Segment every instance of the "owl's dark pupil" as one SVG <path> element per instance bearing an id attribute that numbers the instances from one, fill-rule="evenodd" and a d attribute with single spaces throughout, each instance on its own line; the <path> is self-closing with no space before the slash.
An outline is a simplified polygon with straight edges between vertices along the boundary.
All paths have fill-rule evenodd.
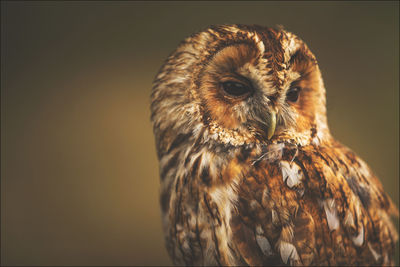
<path id="1" fill-rule="evenodd" d="M 286 95 L 286 100 L 292 102 L 296 102 L 298 99 L 300 91 L 300 88 L 298 87 L 294 87 L 289 89 Z"/>
<path id="2" fill-rule="evenodd" d="M 228 82 L 223 82 L 222 85 L 223 90 L 229 95 L 237 97 L 246 95 L 247 94 L 251 91 L 251 88 L 245 84 L 239 82 L 227 81 Z"/>

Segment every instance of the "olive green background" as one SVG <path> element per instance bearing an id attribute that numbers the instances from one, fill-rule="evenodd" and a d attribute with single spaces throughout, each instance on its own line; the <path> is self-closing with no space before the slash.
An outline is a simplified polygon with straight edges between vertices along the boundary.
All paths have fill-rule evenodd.
<path id="1" fill-rule="evenodd" d="M 150 121 L 149 100 L 152 80 L 164 60 L 183 38 L 211 24 L 232 23 L 259 24 L 269 26 L 282 25 L 302 38 L 318 58 L 327 90 L 329 124 L 334 136 L 357 152 L 376 172 L 395 203 L 399 205 L 399 2 L 393 2 L 107 2 L 25 2 L 1 1 L 1 265 L 163 265 L 171 263 L 164 248 L 158 200 L 158 167 Z"/>

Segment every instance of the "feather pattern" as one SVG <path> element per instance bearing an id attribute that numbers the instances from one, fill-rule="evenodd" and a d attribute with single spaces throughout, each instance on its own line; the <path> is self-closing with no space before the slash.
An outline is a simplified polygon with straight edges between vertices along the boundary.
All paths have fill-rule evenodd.
<path id="1" fill-rule="evenodd" d="M 167 250 L 176 265 L 232 265 L 266 266 L 287 265 L 393 265 L 393 253 L 398 237 L 390 216 L 398 214 L 398 210 L 384 191 L 383 186 L 367 165 L 353 152 L 332 137 L 327 126 L 325 89 L 316 59 L 305 43 L 293 34 L 282 29 L 275 29 L 254 25 L 222 25 L 210 27 L 185 39 L 167 59 L 153 83 L 151 115 L 160 165 L 160 202 Z"/>

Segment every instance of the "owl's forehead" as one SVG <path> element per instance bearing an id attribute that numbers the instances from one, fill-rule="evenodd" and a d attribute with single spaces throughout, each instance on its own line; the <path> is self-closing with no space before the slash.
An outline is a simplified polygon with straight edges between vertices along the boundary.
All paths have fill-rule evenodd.
<path id="1" fill-rule="evenodd" d="M 197 35 L 198 38 L 190 38 L 197 44 L 201 44 L 203 49 L 197 51 L 203 51 L 205 57 L 211 57 L 226 47 L 241 44 L 246 44 L 250 45 L 257 50 L 258 55 L 274 63 L 283 64 L 288 63 L 289 59 L 305 44 L 297 36 L 289 32 L 283 30 L 266 27 L 255 25 L 250 26 L 246 25 L 220 25 L 216 26 L 212 26 Z"/>
<path id="2" fill-rule="evenodd" d="M 289 32 L 261 26 L 233 25 L 223 25 L 221 26 L 213 26 L 202 32 L 190 40 L 196 46 L 201 45 L 203 49 L 195 49 L 202 52 L 199 56 L 203 65 L 209 65 L 214 66 L 213 69 L 219 71 L 224 70 L 227 72 L 231 71 L 242 75 L 261 85 L 267 82 L 271 85 L 266 88 L 280 89 L 285 88 L 287 83 L 291 80 L 296 79 L 299 75 L 293 68 L 293 61 L 291 60 L 297 51 L 307 49 L 304 43 L 296 36 Z"/>

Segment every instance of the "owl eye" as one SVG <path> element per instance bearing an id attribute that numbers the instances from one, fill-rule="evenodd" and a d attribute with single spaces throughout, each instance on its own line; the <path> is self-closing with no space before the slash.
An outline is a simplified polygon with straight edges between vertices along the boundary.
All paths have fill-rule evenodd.
<path id="1" fill-rule="evenodd" d="M 237 97 L 242 97 L 246 96 L 252 92 L 252 90 L 251 86 L 245 84 L 240 82 L 232 81 L 225 81 L 227 82 L 222 82 L 221 85 L 224 92 L 230 96 Z"/>
<path id="2" fill-rule="evenodd" d="M 291 88 L 290 88 L 286 94 L 286 100 L 292 102 L 296 102 L 298 99 L 301 88 L 299 87 L 293 87 Z"/>

